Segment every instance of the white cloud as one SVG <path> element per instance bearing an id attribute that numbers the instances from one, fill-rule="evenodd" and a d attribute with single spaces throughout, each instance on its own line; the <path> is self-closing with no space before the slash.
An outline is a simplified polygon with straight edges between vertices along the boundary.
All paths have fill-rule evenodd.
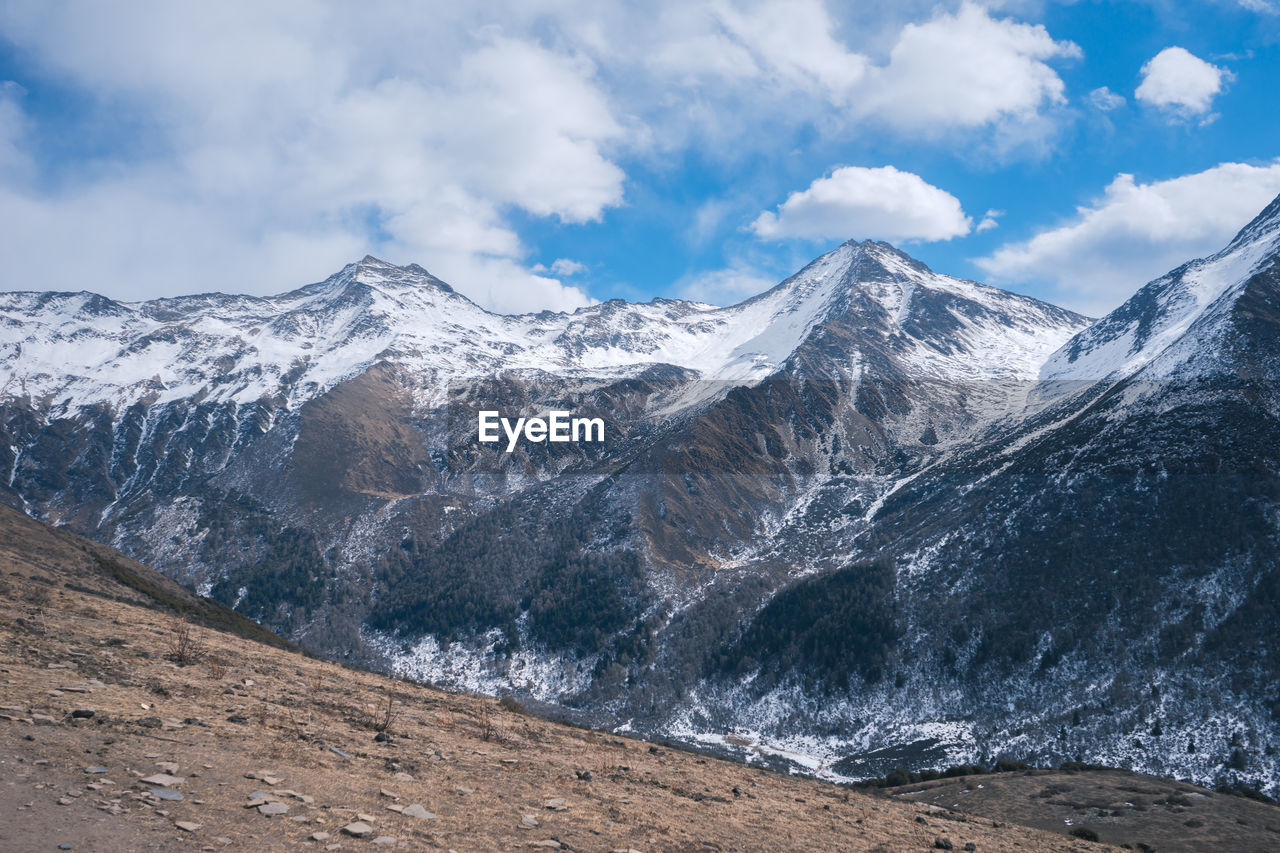
<path id="1" fill-rule="evenodd" d="M 1164 49 L 1141 67 L 1142 81 L 1134 93 L 1136 100 L 1183 115 L 1203 115 L 1210 110 L 1214 98 L 1233 76 L 1228 70 L 1213 65 L 1197 57 L 1182 47 L 1173 46 Z"/>
<path id="2" fill-rule="evenodd" d="M 778 283 L 778 279 L 759 269 L 745 264 L 734 264 L 726 268 L 696 273 L 685 277 L 677 283 L 676 291 L 683 298 L 722 306 L 736 303 L 768 290 Z"/>
<path id="3" fill-rule="evenodd" d="M 487 306 L 501 310 L 579 307 L 589 295 L 531 267 L 518 222 L 532 216 L 573 223 L 598 221 L 625 201 L 626 162 L 689 147 L 723 163 L 761 153 L 809 127 L 825 138 L 890 131 L 935 140 L 948 129 L 1042 137 L 1054 124 L 1047 112 L 1062 101 L 1062 82 L 1047 63 L 1079 53 L 1041 28 L 996 17 L 973 3 L 940 13 L 918 4 L 864 12 L 821 0 L 711 0 L 700 5 L 664 0 L 642 6 L 557 0 L 551 3 L 427 4 L 231 0 L 195 5 L 146 0 L 108 7 L 47 0 L 15 0 L 0 6 L 0 30 L 34 80 L 46 80 L 88 105 L 81 124 L 23 112 L 21 96 L 0 91 L 0 203 L 8 221 L 25 210 L 49 227 L 35 235 L 23 227 L 0 229 L 9 287 L 92 288 L 127 298 L 212 289 L 273 292 L 319 276 L 368 251 L 399 262 L 417 261 Z M 101 134 L 90 161 L 62 162 L 41 148 L 41 135 Z M 688 238 L 705 241 L 724 229 L 725 207 L 705 206 Z"/>
<path id="4" fill-rule="evenodd" d="M 912 173 L 887 166 L 878 168 L 840 167 L 829 176 L 815 180 L 806 190 L 791 193 L 775 212 L 763 211 L 749 227 L 757 236 L 767 239 L 796 238 L 814 240 L 873 238 L 895 241 L 918 240 L 928 241 L 945 240 L 968 234 L 972 223 L 956 198 Z"/>
<path id="5" fill-rule="evenodd" d="M 1074 219 L 1023 242 L 1005 245 L 991 255 L 975 261 L 998 284 L 1049 284 L 1063 304 L 1096 316 L 1114 308 L 1146 282 L 1191 259 L 1217 251 L 1280 192 L 1280 160 L 1261 166 L 1228 162 L 1199 173 L 1143 184 L 1126 174 L 1118 175 L 1094 203 L 1078 208 Z"/>
<path id="6" fill-rule="evenodd" d="M 550 270 L 553 274 L 563 276 L 572 276 L 588 270 L 585 264 L 566 258 L 561 258 L 554 261 L 550 266 Z"/>
<path id="7" fill-rule="evenodd" d="M 29 122 L 19 103 L 23 90 L 21 86 L 10 81 L 0 82 L 0 177 L 19 175 L 30 169 L 30 159 L 25 149 L 29 127 Z"/>
<path id="8" fill-rule="evenodd" d="M 834 37 L 832 23 L 823 4 L 815 0 L 798 0 L 788 3 L 758 3 L 746 11 L 730 3 L 718 4 L 718 18 L 727 31 L 756 58 L 757 67 L 791 85 L 804 88 L 813 87 L 822 92 L 834 103 L 844 104 L 867 74 L 868 58 L 849 50 Z"/>
<path id="9" fill-rule="evenodd" d="M 999 227 L 998 218 L 1004 215 L 1005 211 L 1001 210 L 989 209 L 985 214 L 974 230 L 978 233 L 994 229 Z"/>
<path id="10" fill-rule="evenodd" d="M 924 24 L 906 24 L 891 51 L 888 64 L 873 71 L 860 110 L 901 128 L 934 132 L 953 127 L 974 127 L 1006 121 L 1030 119 L 1046 106 L 1065 103 L 1065 85 L 1047 60 L 1082 56 L 1079 47 L 1068 41 L 1055 41 L 1044 27 L 991 17 L 987 10 L 968 2 L 955 13 L 940 12 Z"/>
<path id="11" fill-rule="evenodd" d="M 55 73 L 129 115 L 142 117 L 155 135 L 147 144 L 168 155 L 138 162 L 127 153 L 102 176 L 68 184 L 56 195 L 7 182 L 0 204 L 9 211 L 30 210 L 50 226 L 39 234 L 19 238 L 20 227 L 0 233 L 11 276 L 30 287 L 91 287 L 124 298 L 206 289 L 272 292 L 324 275 L 367 251 L 404 262 L 418 261 L 488 307 L 507 311 L 578 307 L 591 301 L 584 292 L 526 268 L 526 250 L 509 220 L 509 209 L 574 223 L 596 220 L 623 198 L 624 174 L 609 152 L 625 135 L 589 61 L 572 52 L 553 52 L 533 42 L 481 31 L 473 40 L 440 38 L 452 23 L 441 16 L 408 16 L 397 39 L 347 38 L 368 23 L 340 3 L 316 15 L 282 4 L 185 7 L 162 3 L 60 10 L 52 3 L 7 7 L 5 32 Z"/>
<path id="12" fill-rule="evenodd" d="M 1123 96 L 1110 90 L 1107 86 L 1094 89 L 1090 92 L 1088 98 L 1090 104 L 1101 111 L 1108 112 L 1123 107 L 1127 102 Z"/>
<path id="13" fill-rule="evenodd" d="M 1265 14 L 1280 14 L 1280 7 L 1270 0 L 1239 0 L 1239 5 L 1247 10 Z"/>

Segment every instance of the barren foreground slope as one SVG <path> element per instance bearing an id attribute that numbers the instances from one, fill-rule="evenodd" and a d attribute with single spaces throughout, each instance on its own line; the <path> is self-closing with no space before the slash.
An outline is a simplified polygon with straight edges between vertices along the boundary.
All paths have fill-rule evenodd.
<path id="1" fill-rule="evenodd" d="M 545 721 L 480 697 L 453 695 L 349 669 L 222 631 L 200 629 L 187 648 L 179 648 L 180 623 L 155 597 L 235 628 L 235 620 L 110 550 L 0 509 L 0 850 L 148 850 L 419 849 L 502 850 L 530 848 L 585 850 L 910 850 L 1044 851 L 1101 850 L 1105 847 L 1037 830 L 851 792 L 835 786 Z"/>

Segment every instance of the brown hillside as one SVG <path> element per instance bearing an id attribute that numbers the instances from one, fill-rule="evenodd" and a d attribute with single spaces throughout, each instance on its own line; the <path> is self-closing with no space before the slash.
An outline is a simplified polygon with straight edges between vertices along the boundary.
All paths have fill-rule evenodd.
<path id="1" fill-rule="evenodd" d="M 1104 847 L 1020 826 L 849 792 L 836 786 L 544 721 L 479 697 L 453 695 L 349 669 L 221 630 L 201 629 L 180 649 L 181 623 L 165 604 L 232 629 L 247 629 L 233 616 L 113 552 L 0 509 L 0 850 L 177 850 L 391 849 L 644 851 L 781 850 L 924 851 L 950 843 L 956 851 L 1085 851 Z M 369 829 L 361 838 L 342 829 L 358 822 Z"/>
<path id="2" fill-rule="evenodd" d="M 1021 772 L 938 780 L 886 790 L 893 798 L 943 807 L 957 812 L 1064 832 L 1078 827 L 1095 833 L 1103 842 L 1162 853 L 1198 853 L 1202 851 L 1274 851 L 1280 849 L 1280 807 L 1172 780 L 1117 770 L 1089 770 L 1082 772 L 1031 770 Z"/>

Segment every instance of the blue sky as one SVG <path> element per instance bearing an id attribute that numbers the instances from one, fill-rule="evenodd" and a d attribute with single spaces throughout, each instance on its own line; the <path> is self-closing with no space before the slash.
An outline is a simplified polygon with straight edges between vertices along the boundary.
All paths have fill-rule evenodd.
<path id="1" fill-rule="evenodd" d="M 276 2 L 271 4 L 61 3 L 0 1 L 0 241 L 5 289 L 88 289 L 126 300 L 209 290 L 273 293 L 319 279 L 366 253 L 422 265 L 493 310 L 570 309 L 598 299 L 682 296 L 727 304 L 764 289 L 846 238 L 889 238 L 939 271 L 984 280 L 1096 315 L 1112 308 L 1148 279 L 1189 258 L 1215 250 L 1280 190 L 1280 0 L 1219 0 L 1202 3 L 1006 3 L 664 2 L 613 5 L 569 0 L 477 4 Z"/>

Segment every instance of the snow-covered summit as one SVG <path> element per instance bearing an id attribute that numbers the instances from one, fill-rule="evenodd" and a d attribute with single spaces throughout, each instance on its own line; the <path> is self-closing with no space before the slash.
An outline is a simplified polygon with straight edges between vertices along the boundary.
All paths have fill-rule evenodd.
<path id="1" fill-rule="evenodd" d="M 1094 381 L 1132 376 L 1140 372 L 1145 379 L 1159 379 L 1210 368 L 1222 331 L 1222 325 L 1251 280 L 1263 269 L 1280 262 L 1280 197 L 1276 198 L 1221 251 L 1181 266 L 1145 285 L 1121 306 L 1070 341 L 1046 361 L 1040 376 L 1048 381 Z"/>
<path id="2" fill-rule="evenodd" d="M 851 241 L 822 256 L 771 290 L 728 308 L 664 298 L 638 304 L 615 300 L 565 313 L 502 315 L 486 311 L 416 264 L 397 266 L 368 255 L 323 281 L 270 297 L 210 293 L 123 304 L 92 293 L 0 293 L 0 396 L 32 398 L 60 411 L 101 403 L 117 407 L 187 398 L 248 403 L 266 397 L 294 406 L 381 361 L 402 365 L 423 377 L 424 387 L 508 371 L 540 371 L 560 375 L 612 377 L 663 364 L 678 366 L 704 378 L 736 383 L 754 383 L 778 370 L 820 323 L 851 315 L 879 328 L 924 375 L 954 378 L 993 377 L 1032 378 L 1046 355 L 1086 324 L 1084 318 L 1023 296 L 938 274 L 887 244 Z"/>

